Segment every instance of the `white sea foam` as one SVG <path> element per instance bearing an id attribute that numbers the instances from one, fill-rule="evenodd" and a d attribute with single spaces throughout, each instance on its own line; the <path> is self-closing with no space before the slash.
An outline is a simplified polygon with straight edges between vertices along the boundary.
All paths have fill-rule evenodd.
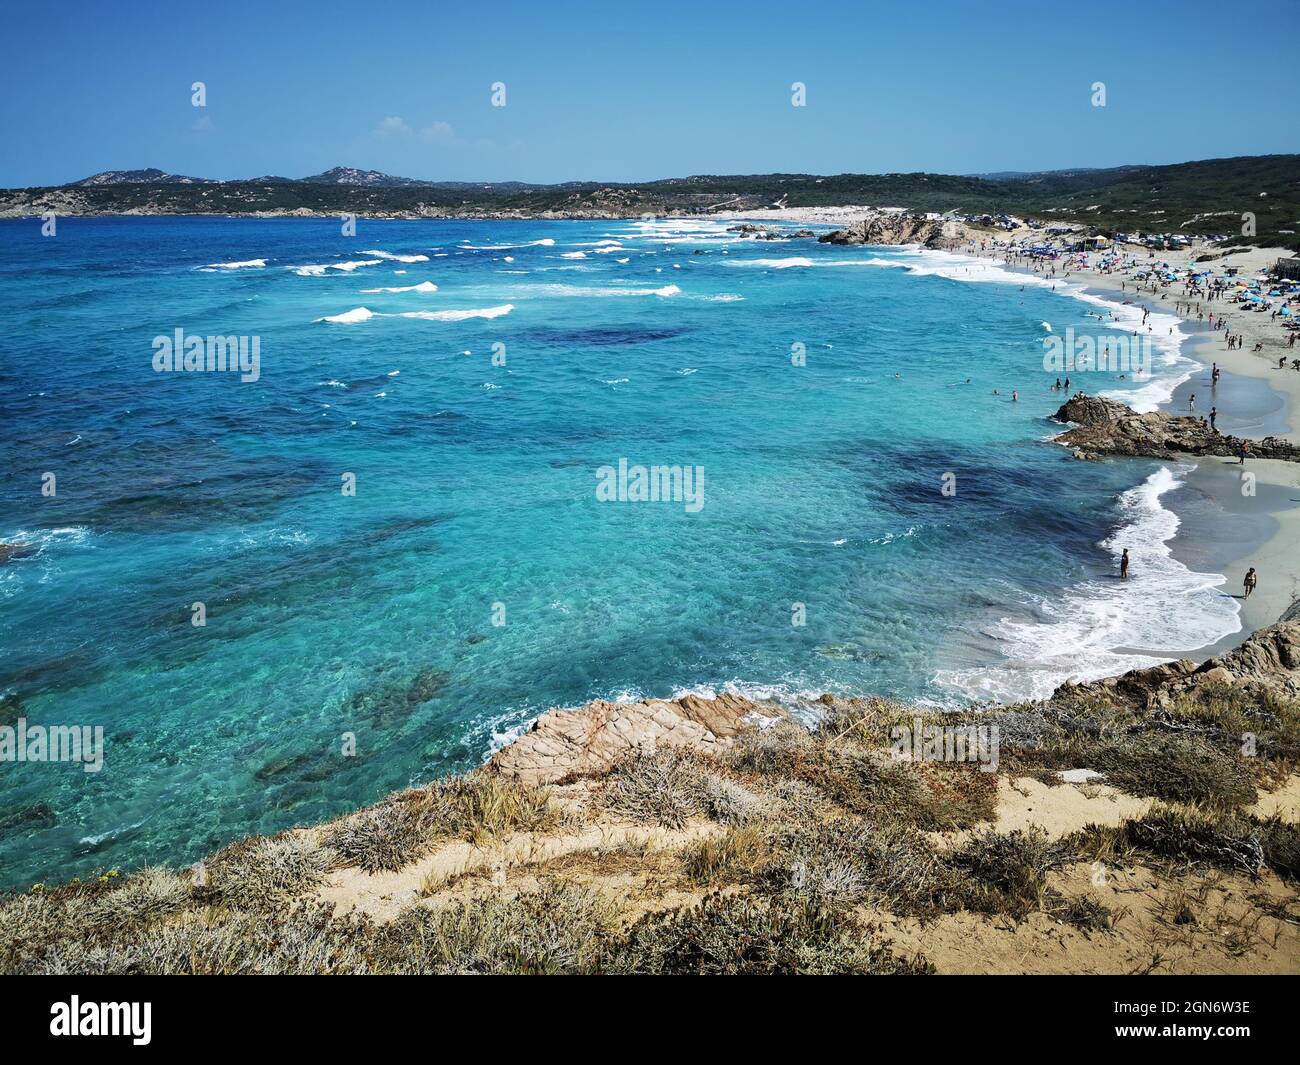
<path id="1" fill-rule="evenodd" d="M 488 308 L 461 310 L 429 311 L 420 311 L 400 312 L 399 317 L 433 321 L 445 321 L 452 322 L 470 319 L 493 319 L 509 314 L 514 308 L 512 303 Z"/>
<path id="2" fill-rule="evenodd" d="M 359 307 L 340 314 L 316 319 L 315 321 L 338 324 L 357 324 L 376 317 L 376 313 L 364 307 Z"/>
<path id="3" fill-rule="evenodd" d="M 755 267 L 777 269 L 784 269 L 800 267 L 810 267 L 814 265 L 814 261 L 806 257 L 788 257 L 784 258 L 727 259 L 727 265 L 738 267 Z"/>
<path id="4" fill-rule="evenodd" d="M 1161 504 L 1161 497 L 1181 484 L 1177 473 L 1163 466 L 1140 485 L 1121 494 L 1118 504 L 1125 524 L 1099 545 L 1116 558 L 1127 547 L 1132 563 L 1128 582 L 1107 578 L 1085 581 L 1053 597 L 1035 597 L 1024 604 L 1026 613 L 1035 617 L 1002 617 L 988 632 L 997 639 L 1008 663 L 996 667 L 939 671 L 934 680 L 968 698 L 1010 701 L 1047 698 L 1065 680 L 1089 681 L 1170 660 L 1171 652 L 1189 652 L 1212 644 L 1241 629 L 1238 603 L 1218 589 L 1226 582 L 1222 575 L 1193 572 L 1173 557 L 1170 546 L 1179 526 L 1179 518 Z"/>
<path id="5" fill-rule="evenodd" d="M 434 283 L 427 281 L 413 285 L 393 287 L 384 287 L 361 290 L 363 294 L 394 293 L 414 292 L 423 293 L 432 293 L 438 291 L 438 286 Z"/>
<path id="6" fill-rule="evenodd" d="M 653 288 L 622 285 L 611 285 L 607 287 L 582 286 L 555 283 L 529 286 L 515 290 L 522 295 L 531 296 L 603 298 L 614 297 L 646 297 L 651 296 L 667 298 L 682 295 L 682 290 L 676 285 L 669 285 Z"/>
<path id="7" fill-rule="evenodd" d="M 57 544 L 66 543 L 76 545 L 83 545 L 91 541 L 94 533 L 86 526 L 68 526 L 34 530 L 19 530 L 0 539 L 7 543 L 40 549 Z"/>
<path id="8" fill-rule="evenodd" d="M 488 319 L 500 317 L 510 313 L 514 308 L 512 303 L 495 307 L 457 310 L 429 311 L 411 311 L 389 314 L 374 312 L 364 307 L 356 308 L 340 314 L 316 319 L 315 321 L 336 324 L 357 324 L 379 317 L 395 317 L 433 321 L 454 322 L 477 318 Z"/>
<path id="9" fill-rule="evenodd" d="M 410 264 L 429 261 L 429 256 L 421 254 L 400 254 L 377 250 L 363 250 L 362 254 L 376 257 L 385 260 L 393 261 Z"/>
<path id="10" fill-rule="evenodd" d="M 538 240 L 515 244 L 502 244 L 478 246 L 467 244 L 460 245 L 458 249 L 462 251 L 477 250 L 489 251 L 514 249 L 530 247 L 553 247 L 556 242 L 551 237 Z"/>
<path id="11" fill-rule="evenodd" d="M 585 259 L 587 256 L 585 252 L 579 251 L 574 251 L 572 252 L 567 252 L 561 253 L 561 258 L 570 259 Z"/>
<path id="12" fill-rule="evenodd" d="M 327 264 L 309 264 L 298 267 L 291 267 L 295 273 L 301 276 L 323 276 L 327 270 L 336 270 L 342 272 L 351 272 L 362 267 L 380 264 L 384 260 L 376 258 L 376 259 L 352 261 Z"/>
<path id="13" fill-rule="evenodd" d="M 262 268 L 266 266 L 266 259 L 255 259 L 253 260 L 208 264 L 204 269 L 209 271 L 218 270 L 232 270 L 243 269 Z"/>
<path id="14" fill-rule="evenodd" d="M 81 838 L 79 842 L 85 845 L 96 846 L 108 839 L 113 838 L 141 827 L 146 822 L 142 820 L 129 824 L 115 827 L 98 834 L 92 834 Z"/>

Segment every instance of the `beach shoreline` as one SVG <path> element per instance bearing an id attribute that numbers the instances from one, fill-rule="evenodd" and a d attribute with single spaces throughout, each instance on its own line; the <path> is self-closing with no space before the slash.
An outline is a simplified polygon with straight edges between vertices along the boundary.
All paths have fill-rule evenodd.
<path id="1" fill-rule="evenodd" d="M 1283 461 L 1250 459 L 1244 470 L 1254 475 L 1253 496 L 1243 494 L 1242 466 L 1229 458 L 1188 456 L 1195 468 L 1183 476 L 1183 487 L 1166 502 L 1181 523 L 1171 547 L 1175 558 L 1190 568 L 1225 575 L 1223 594 L 1234 596 L 1240 607 L 1241 630 L 1183 656 L 1199 663 L 1242 643 L 1254 632 L 1275 622 L 1300 593 L 1300 500 L 1300 466 Z M 1241 311 L 1222 301 L 1200 305 L 1229 322 L 1229 332 L 1245 336 L 1241 348 L 1227 349 L 1224 331 L 1214 331 L 1191 310 L 1177 309 L 1179 301 L 1136 290 L 1131 280 L 1119 285 L 1114 275 L 1073 267 L 1058 280 L 1080 293 L 1179 317 L 1186 338 L 1179 352 L 1200 366 L 1158 409 L 1168 413 L 1189 414 L 1188 395 L 1199 394 L 1201 412 L 1229 397 L 1229 405 L 1219 411 L 1219 424 L 1225 432 L 1255 438 L 1272 434 L 1294 442 L 1300 440 L 1300 372 L 1276 369 L 1276 360 L 1286 347 L 1276 339 L 1279 331 L 1267 315 Z M 1253 248 L 1221 260 L 1251 275 L 1281 254 L 1275 250 Z M 1265 388 L 1273 409 L 1261 410 L 1258 400 L 1242 411 L 1233 408 L 1231 396 L 1245 382 Z M 1251 565 L 1260 573 L 1260 583 L 1249 599 L 1242 596 L 1241 578 Z M 1194 259 L 1194 252 L 1162 253 L 1176 270 Z M 1212 384 L 1209 371 L 1216 362 L 1223 374 L 1217 385 Z M 1241 535 L 1244 519 L 1256 518 L 1252 535 Z M 1006 268 L 1032 276 L 1042 276 L 1026 267 L 1008 263 Z M 1257 355 L 1250 350 L 1259 341 L 1265 350 Z"/>

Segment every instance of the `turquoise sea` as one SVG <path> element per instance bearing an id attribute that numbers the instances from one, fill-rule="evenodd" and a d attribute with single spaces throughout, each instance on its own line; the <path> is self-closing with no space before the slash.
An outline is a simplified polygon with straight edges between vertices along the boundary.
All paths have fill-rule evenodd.
<path id="1" fill-rule="evenodd" d="M 188 863 L 235 837 L 328 818 L 407 785 L 471 766 L 549 706 L 730 688 L 792 703 L 822 691 L 889 694 L 943 703 L 1042 696 L 1067 677 L 1104 675 L 1202 646 L 1238 628 L 1235 604 L 1216 593 L 1219 575 L 1190 573 L 1168 553 L 1178 520 L 1160 503 L 1180 474 L 1157 463 L 1088 464 L 1047 441 L 1062 396 L 1041 363 L 1047 332 L 1107 330 L 1095 316 L 1132 313 L 984 263 L 926 251 L 742 239 L 720 221 L 500 222 L 358 222 L 355 237 L 328 219 L 66 218 L 45 238 L 37 221 L 0 221 L 0 542 L 23 548 L 0 568 L 0 722 L 103 726 L 104 766 L 0 761 L 0 886 L 154 862 Z M 183 333 L 258 338 L 258 380 L 227 372 L 155 372 L 154 337 Z M 703 503 L 598 501 L 598 469 L 620 463 L 702 468 Z M 1154 380 L 1076 379 L 1071 387 L 1125 393 L 1150 406 L 1194 369 L 1161 319 Z M 1113 577 L 1120 547 L 1133 553 L 1135 579 L 1122 587 Z"/>

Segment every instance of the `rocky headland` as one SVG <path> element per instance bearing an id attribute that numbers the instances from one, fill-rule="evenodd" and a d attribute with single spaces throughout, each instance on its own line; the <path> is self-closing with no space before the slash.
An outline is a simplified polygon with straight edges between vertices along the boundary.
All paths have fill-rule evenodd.
<path id="1" fill-rule="evenodd" d="M 1058 422 L 1072 423 L 1073 427 L 1054 438 L 1057 442 L 1071 447 L 1079 458 L 1093 459 L 1102 456 L 1173 458 L 1189 455 L 1239 457 L 1244 439 L 1221 433 L 1210 427 L 1208 418 L 1159 412 L 1138 413 L 1120 402 L 1079 393 L 1062 405 L 1054 415 Z M 1248 442 L 1250 457 L 1300 462 L 1300 445 L 1272 436 Z"/>
<path id="2" fill-rule="evenodd" d="M 955 221 L 931 218 L 911 212 L 872 211 L 863 218 L 845 228 L 818 237 L 818 242 L 842 245 L 898 245 L 915 244 L 930 248 L 947 246 L 964 238 L 964 227 Z"/>

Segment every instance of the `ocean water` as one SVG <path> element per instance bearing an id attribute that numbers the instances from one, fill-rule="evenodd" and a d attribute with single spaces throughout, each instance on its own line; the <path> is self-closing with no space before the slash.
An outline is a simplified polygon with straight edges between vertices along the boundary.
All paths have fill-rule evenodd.
<path id="1" fill-rule="evenodd" d="M 1047 441 L 1061 396 L 1041 362 L 1048 331 L 1107 332 L 1096 316 L 1132 313 L 986 263 L 934 252 L 742 240 L 718 222 L 360 222 L 352 238 L 333 219 L 60 219 L 53 239 L 28 220 L 0 223 L 0 540 L 27 550 L 0 568 L 0 722 L 103 726 L 104 766 L 0 762 L 0 886 L 153 862 L 188 863 L 232 839 L 337 815 L 394 789 L 473 765 L 549 706 L 729 688 L 795 703 L 820 691 L 887 694 L 944 703 L 1043 696 L 1064 679 L 1108 674 L 1194 650 L 1240 627 L 1219 575 L 1191 573 L 1169 553 L 1178 520 L 1161 502 L 1182 471 L 1156 463 L 1084 463 Z M 258 337 L 261 374 L 155 372 L 154 337 L 185 334 Z M 703 504 L 598 500 L 599 469 L 621 463 L 702 468 Z M 1156 376 L 1145 382 L 1078 374 L 1072 384 L 1154 406 L 1193 370 L 1172 320 L 1155 316 Z M 1115 580 L 1115 558 L 1129 546 L 1134 580 Z"/>

